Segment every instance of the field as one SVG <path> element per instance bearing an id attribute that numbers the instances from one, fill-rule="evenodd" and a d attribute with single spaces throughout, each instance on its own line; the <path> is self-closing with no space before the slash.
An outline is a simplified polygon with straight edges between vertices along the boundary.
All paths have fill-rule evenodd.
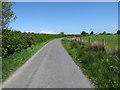
<path id="1" fill-rule="evenodd" d="M 120 80 L 119 75 L 120 71 L 119 66 L 119 60 L 117 56 L 112 54 L 100 51 L 89 50 L 88 48 L 82 47 L 81 46 L 79 42 L 75 41 L 70 41 L 65 39 L 61 41 L 63 42 L 62 43 L 67 52 L 71 55 L 76 64 L 81 68 L 83 72 L 92 82 L 95 86 L 97 88 L 116 88 L 120 87 Z"/>
<path id="2" fill-rule="evenodd" d="M 102 39 L 105 39 L 105 42 L 107 46 L 111 48 L 115 48 L 118 47 L 118 35 L 90 35 L 92 36 L 88 36 L 82 37 L 83 40 L 88 41 L 88 38 L 91 38 L 91 42 L 102 42 Z"/>

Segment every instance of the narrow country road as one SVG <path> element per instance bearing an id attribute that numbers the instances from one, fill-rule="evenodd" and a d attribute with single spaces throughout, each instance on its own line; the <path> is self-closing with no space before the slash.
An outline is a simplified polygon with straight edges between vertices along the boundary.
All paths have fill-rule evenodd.
<path id="1" fill-rule="evenodd" d="M 63 47 L 60 42 L 61 39 L 57 39 L 53 40 L 47 44 L 42 48 L 33 56 L 20 68 L 14 73 L 10 77 L 10 78 L 3 83 L 3 88 L 94 88 L 94 87 L 90 82 L 80 70 L 69 55 L 68 54 Z"/>

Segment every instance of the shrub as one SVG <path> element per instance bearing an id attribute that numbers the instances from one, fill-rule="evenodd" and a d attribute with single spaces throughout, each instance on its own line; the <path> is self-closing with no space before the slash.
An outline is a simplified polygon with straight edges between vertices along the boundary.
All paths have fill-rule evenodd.
<path id="1" fill-rule="evenodd" d="M 2 50 L 3 48 L 2 53 L 2 57 L 5 58 L 10 55 L 14 54 L 16 52 L 20 52 L 27 48 L 33 46 L 31 45 L 35 45 L 39 43 L 46 42 L 47 40 L 57 38 L 62 36 L 59 35 L 45 34 L 29 33 L 27 33 L 25 32 L 23 33 L 19 31 L 14 31 L 6 29 L 3 29 L 2 32 Z"/>

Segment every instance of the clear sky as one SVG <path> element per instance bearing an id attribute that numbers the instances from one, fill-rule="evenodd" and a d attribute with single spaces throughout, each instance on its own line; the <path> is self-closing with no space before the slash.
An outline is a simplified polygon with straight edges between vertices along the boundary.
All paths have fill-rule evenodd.
<path id="1" fill-rule="evenodd" d="M 17 19 L 15 22 L 10 23 L 10 28 L 11 26 L 13 30 L 18 30 L 28 32 L 47 33 L 57 33 L 61 32 L 78 34 L 82 32 L 83 31 L 85 31 L 89 33 L 93 30 L 96 33 L 102 32 L 104 31 L 114 33 L 118 30 L 118 3 L 116 2 L 16 2 L 16 5 L 11 9 L 16 13 Z"/>

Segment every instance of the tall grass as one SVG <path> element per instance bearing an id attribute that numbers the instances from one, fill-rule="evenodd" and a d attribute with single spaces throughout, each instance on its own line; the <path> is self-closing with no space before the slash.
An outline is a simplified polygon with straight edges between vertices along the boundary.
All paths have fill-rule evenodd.
<path id="1" fill-rule="evenodd" d="M 120 72 L 119 63 L 120 65 L 118 57 L 115 55 L 101 51 L 97 51 L 91 50 L 87 48 L 81 47 L 80 43 L 79 43 L 75 41 L 62 40 L 62 43 L 64 47 L 67 51 L 72 57 L 76 64 L 81 68 L 83 72 L 94 84 L 96 88 L 120 88 L 120 79 L 118 75 L 119 75 Z"/>

